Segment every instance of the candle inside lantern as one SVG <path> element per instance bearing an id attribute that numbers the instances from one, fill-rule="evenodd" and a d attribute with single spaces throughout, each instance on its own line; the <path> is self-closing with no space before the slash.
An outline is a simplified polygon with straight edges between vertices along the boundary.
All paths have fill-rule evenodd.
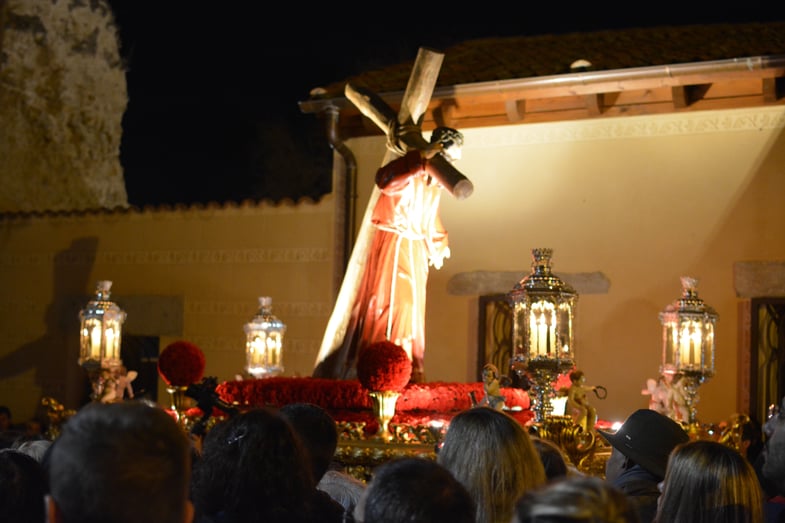
<path id="1" fill-rule="evenodd" d="M 90 359 L 101 360 L 101 330 L 100 325 L 93 324 L 89 327 L 90 329 Z"/>
<path id="2" fill-rule="evenodd" d="M 118 359 L 119 357 L 117 344 L 117 340 L 113 329 L 110 327 L 105 330 L 106 346 L 106 352 L 105 357 L 108 359 Z"/>
<path id="3" fill-rule="evenodd" d="M 547 327 L 545 323 L 545 318 L 543 313 L 539 314 L 538 324 L 537 339 L 538 355 L 542 355 L 544 356 L 548 354 L 547 335 Z"/>
<path id="4" fill-rule="evenodd" d="M 555 352 L 557 352 L 556 333 L 556 327 L 553 315 L 552 314 L 552 319 L 551 324 L 549 328 L 549 335 L 548 339 L 549 347 Z"/>
<path id="5" fill-rule="evenodd" d="M 535 356 L 539 354 L 538 347 L 536 342 L 537 326 L 536 313 L 532 310 L 530 311 L 529 332 L 529 338 L 530 344 L 529 351 L 531 355 Z"/>
<path id="6" fill-rule="evenodd" d="M 280 357 L 281 341 L 279 336 L 277 336 L 277 333 L 271 333 L 267 338 L 267 364 L 273 366 L 279 365 L 280 361 Z"/>
<path id="7" fill-rule="evenodd" d="M 680 366 L 688 366 L 691 362 L 691 343 L 688 324 L 685 323 L 682 328 L 679 337 L 679 356 Z"/>
<path id="8" fill-rule="evenodd" d="M 264 345 L 264 336 L 255 336 L 251 341 L 250 345 L 250 349 L 251 363 L 254 365 L 263 365 L 265 352 Z"/>

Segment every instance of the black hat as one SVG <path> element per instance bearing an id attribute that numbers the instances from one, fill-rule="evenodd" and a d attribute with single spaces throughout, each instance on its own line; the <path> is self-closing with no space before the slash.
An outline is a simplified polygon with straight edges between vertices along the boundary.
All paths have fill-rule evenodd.
<path id="1" fill-rule="evenodd" d="M 689 436 L 679 423 L 664 415 L 650 409 L 639 409 L 630 415 L 620 428 L 615 433 L 603 431 L 598 431 L 608 443 L 628 458 L 660 478 L 664 477 L 670 452 L 679 444 L 689 440 Z"/>

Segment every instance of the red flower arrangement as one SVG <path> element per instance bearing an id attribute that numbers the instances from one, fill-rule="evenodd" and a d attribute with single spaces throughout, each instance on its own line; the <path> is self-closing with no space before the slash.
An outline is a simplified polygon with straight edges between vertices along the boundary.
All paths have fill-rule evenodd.
<path id="1" fill-rule="evenodd" d="M 368 392 L 358 380 L 342 380 L 307 377 L 273 377 L 264 379 L 229 381 L 219 384 L 216 389 L 220 398 L 230 404 L 237 405 L 241 410 L 261 406 L 277 408 L 290 403 L 305 402 L 314 403 L 328 410 L 337 421 L 364 421 L 369 434 L 374 434 L 377 428 L 375 416 L 369 411 L 371 404 Z M 406 385 L 402 391 L 396 406 L 396 414 L 391 423 L 425 425 L 434 419 L 448 420 L 456 413 L 472 407 L 470 393 L 474 392 L 477 397 L 481 397 L 484 391 L 482 382 L 463 383 L 429 382 Z M 533 418 L 528 393 L 520 388 L 502 388 L 501 391 L 505 398 L 505 404 L 513 410 L 507 412 L 524 426 Z"/>
<path id="2" fill-rule="evenodd" d="M 200 348 L 194 344 L 187 341 L 180 340 L 172 343 L 165 347 L 159 356 L 157 366 L 158 372 L 162 379 L 170 386 L 187 386 L 201 381 L 203 377 L 206 363 L 204 354 Z"/>
<path id="3" fill-rule="evenodd" d="M 357 363 L 357 377 L 364 388 L 370 391 L 402 391 L 411 378 L 412 368 L 412 363 L 404 349 L 400 346 L 386 340 L 371 344 L 360 352 Z"/>

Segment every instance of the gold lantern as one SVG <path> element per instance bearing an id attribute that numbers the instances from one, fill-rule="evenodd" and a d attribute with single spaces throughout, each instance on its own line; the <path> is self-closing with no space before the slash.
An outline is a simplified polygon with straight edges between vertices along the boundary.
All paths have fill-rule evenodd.
<path id="1" fill-rule="evenodd" d="M 116 304 L 110 300 L 112 281 L 102 280 L 97 283 L 95 297 L 78 313 L 81 324 L 80 335 L 80 352 L 78 362 L 87 371 L 92 387 L 92 400 L 98 400 L 103 397 L 104 389 L 114 381 L 122 365 L 121 354 L 121 348 L 122 326 L 126 318 L 126 313 Z"/>
<path id="2" fill-rule="evenodd" d="M 283 374 L 283 340 L 286 329 L 286 325 L 273 314 L 272 307 L 272 297 L 263 296 L 259 298 L 259 309 L 255 317 L 243 327 L 246 334 L 246 369 L 249 374 L 258 378 L 277 376 Z"/>
<path id="3" fill-rule="evenodd" d="M 543 422 L 552 410 L 550 399 L 553 395 L 552 383 L 561 374 L 573 368 L 575 364 L 573 338 L 574 309 L 577 299 L 576 291 L 551 272 L 552 248 L 534 248 L 532 252 L 532 272 L 518 282 L 508 296 L 513 312 L 513 370 L 520 372 L 525 370 L 532 382 L 535 422 Z"/>
<path id="4" fill-rule="evenodd" d="M 663 341 L 661 373 L 673 372 L 682 383 L 688 414 L 688 422 L 691 426 L 697 422 L 696 405 L 699 399 L 697 393 L 699 386 L 714 375 L 715 363 L 715 326 L 719 315 L 698 296 L 697 287 L 697 279 L 689 277 L 681 277 L 682 296 L 664 309 L 659 315 L 663 328 Z"/>

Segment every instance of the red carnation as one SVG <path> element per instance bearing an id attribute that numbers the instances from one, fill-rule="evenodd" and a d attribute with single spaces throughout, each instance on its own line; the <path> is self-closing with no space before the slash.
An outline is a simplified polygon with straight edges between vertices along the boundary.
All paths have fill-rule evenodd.
<path id="1" fill-rule="evenodd" d="M 181 340 L 172 343 L 165 347 L 159 356 L 157 366 L 159 375 L 169 386 L 187 386 L 199 382 L 203 378 L 206 362 L 204 354 L 200 348 L 191 342 Z"/>
<path id="2" fill-rule="evenodd" d="M 386 340 L 371 344 L 360 352 L 357 363 L 357 377 L 365 389 L 372 391 L 402 391 L 410 380 L 412 371 L 412 363 L 404 349 L 400 346 Z"/>

